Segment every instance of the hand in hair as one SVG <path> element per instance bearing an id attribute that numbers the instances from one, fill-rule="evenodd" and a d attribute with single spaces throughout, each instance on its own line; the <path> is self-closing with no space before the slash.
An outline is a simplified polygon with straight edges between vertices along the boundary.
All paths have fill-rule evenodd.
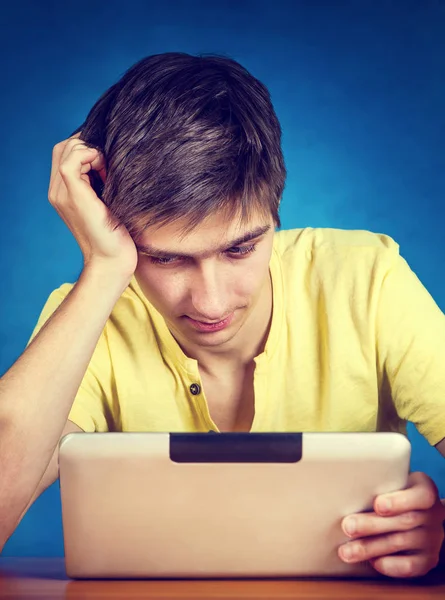
<path id="1" fill-rule="evenodd" d="M 48 196 L 51 203 L 73 234 L 83 254 L 85 267 L 96 266 L 116 274 L 117 277 L 131 277 L 137 265 L 137 252 L 133 241 L 126 228 L 116 220 L 103 202 L 99 199 L 91 185 L 88 173 L 93 170 L 97 171 L 104 183 L 106 176 L 105 160 L 102 153 L 80 141 L 79 133 L 55 145 L 53 150 L 51 175 Z"/>

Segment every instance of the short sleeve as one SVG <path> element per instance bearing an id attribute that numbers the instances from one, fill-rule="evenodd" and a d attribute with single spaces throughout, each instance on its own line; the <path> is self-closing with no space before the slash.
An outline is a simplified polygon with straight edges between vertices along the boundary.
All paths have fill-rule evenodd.
<path id="1" fill-rule="evenodd" d="M 382 280 L 377 313 L 376 336 L 378 363 L 388 380 L 395 408 L 400 418 L 414 423 L 422 435 L 428 440 L 431 445 L 435 445 L 445 437 L 445 316 L 404 259 L 399 255 L 398 250 L 388 253 L 391 257 L 389 266 Z"/>
<path id="2" fill-rule="evenodd" d="M 116 417 L 116 405 L 113 401 L 113 388 L 112 373 L 105 328 L 101 335 L 73 403 L 68 419 L 73 422 L 86 432 L 105 432 L 115 429 Z M 72 284 L 65 284 L 51 293 L 43 308 L 39 318 L 28 343 L 29 345 L 49 319 L 59 307 L 70 292 L 73 286 Z"/>

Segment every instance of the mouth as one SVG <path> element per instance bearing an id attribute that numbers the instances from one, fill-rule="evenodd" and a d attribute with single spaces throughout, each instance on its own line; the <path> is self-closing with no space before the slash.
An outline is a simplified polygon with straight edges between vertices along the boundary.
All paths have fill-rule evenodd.
<path id="1" fill-rule="evenodd" d="M 195 329 L 200 332 L 209 333 L 222 330 L 229 326 L 234 316 L 233 311 L 232 313 L 220 321 L 210 322 L 201 321 L 190 318 L 192 317 L 184 316 L 183 318 Z"/>

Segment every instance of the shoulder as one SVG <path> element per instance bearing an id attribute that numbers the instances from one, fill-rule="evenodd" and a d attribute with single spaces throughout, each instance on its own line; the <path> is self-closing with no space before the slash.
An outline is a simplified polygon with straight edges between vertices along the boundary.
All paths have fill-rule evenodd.
<path id="1" fill-rule="evenodd" d="M 123 310 L 130 310 L 137 306 L 143 306 L 143 295 L 134 277 L 133 277 L 128 287 L 124 291 L 114 306 L 113 312 Z M 64 283 L 52 291 L 48 297 L 44 309 L 44 313 L 48 312 L 52 314 L 61 303 L 62 303 L 72 290 L 76 284 L 76 282 L 72 283 Z"/>
<path id="2" fill-rule="evenodd" d="M 114 310 L 118 309 L 119 310 L 133 308 L 136 306 L 143 306 L 145 298 L 134 276 L 130 282 L 130 283 L 116 302 Z M 65 283 L 52 291 L 48 298 L 47 303 L 52 306 L 60 304 L 68 295 L 74 287 L 76 283 Z"/>
<path id="3" fill-rule="evenodd" d="M 275 233 L 274 246 L 280 254 L 299 249 L 313 253 L 320 252 L 353 251 L 362 249 L 376 251 L 383 251 L 387 250 L 398 253 L 399 247 L 395 240 L 388 235 L 364 230 L 349 230 L 326 228 L 308 228 L 281 230 Z"/>
<path id="4" fill-rule="evenodd" d="M 115 304 L 105 326 L 106 327 L 113 323 L 125 329 L 132 326 L 133 322 L 138 322 L 154 309 L 148 305 L 148 303 L 138 285 L 134 276 L 129 285 L 124 291 Z M 31 337 L 32 340 L 37 333 L 58 308 L 67 297 L 77 283 L 64 283 L 50 293 L 42 309 L 36 326 Z"/>
<path id="5" fill-rule="evenodd" d="M 346 267 L 350 269 L 353 265 L 378 264 L 385 268 L 389 268 L 399 258 L 399 244 L 389 235 L 363 230 L 348 230 L 325 228 L 305 228 L 301 229 L 283 230 L 276 232 L 274 242 L 274 249 L 284 265 L 302 261 L 314 268 L 333 268 L 342 270 Z"/>

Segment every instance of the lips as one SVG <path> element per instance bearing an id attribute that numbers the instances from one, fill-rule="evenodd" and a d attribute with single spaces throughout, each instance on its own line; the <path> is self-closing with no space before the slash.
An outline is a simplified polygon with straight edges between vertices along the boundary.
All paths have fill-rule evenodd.
<path id="1" fill-rule="evenodd" d="M 187 316 L 184 317 L 191 326 L 195 329 L 202 332 L 212 332 L 219 331 L 229 326 L 233 318 L 234 313 L 232 313 L 226 317 L 222 320 L 215 322 L 206 322 L 193 319 Z"/>

